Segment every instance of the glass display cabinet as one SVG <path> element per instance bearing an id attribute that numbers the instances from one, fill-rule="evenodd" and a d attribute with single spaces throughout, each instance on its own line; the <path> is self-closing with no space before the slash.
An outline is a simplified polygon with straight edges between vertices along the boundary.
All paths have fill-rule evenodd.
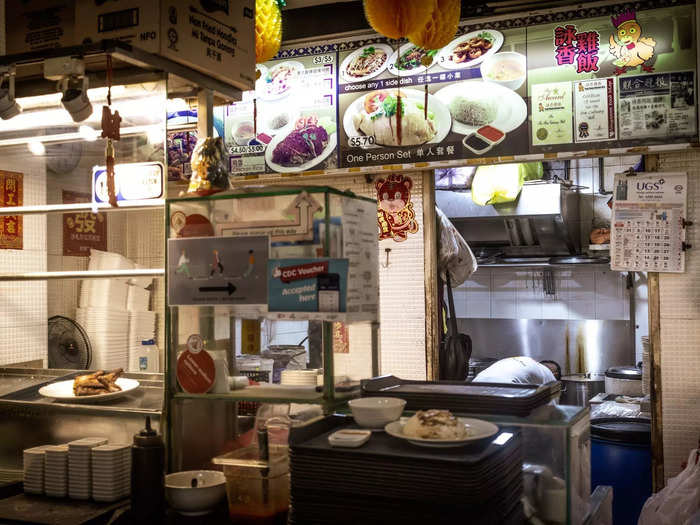
<path id="1" fill-rule="evenodd" d="M 201 465 L 225 449 L 226 436 L 236 436 L 239 417 L 253 416 L 261 403 L 291 403 L 298 408 L 315 404 L 327 413 L 359 393 L 359 380 L 378 374 L 378 256 L 376 226 L 376 201 L 326 187 L 271 187 L 203 197 L 169 199 L 166 206 L 168 240 L 166 259 L 167 316 L 166 391 L 173 469 Z M 222 423 L 218 436 L 193 436 L 192 427 L 203 414 Z"/>

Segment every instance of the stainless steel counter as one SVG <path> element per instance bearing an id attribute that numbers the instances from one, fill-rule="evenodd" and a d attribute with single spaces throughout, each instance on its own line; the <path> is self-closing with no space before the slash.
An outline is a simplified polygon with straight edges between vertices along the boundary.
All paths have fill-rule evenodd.
<path id="1" fill-rule="evenodd" d="M 41 386 L 57 381 L 66 380 L 85 372 L 72 370 L 0 368 L 0 458 L 0 472 L 21 474 L 23 449 L 44 444 L 59 444 L 89 436 L 105 436 L 113 443 L 132 443 L 133 435 L 144 426 L 145 416 L 151 416 L 155 428 L 160 429 L 163 401 L 163 374 L 124 373 L 124 377 L 136 379 L 140 382 L 139 388 L 119 398 L 96 404 L 59 402 L 42 396 L 37 392 Z"/>

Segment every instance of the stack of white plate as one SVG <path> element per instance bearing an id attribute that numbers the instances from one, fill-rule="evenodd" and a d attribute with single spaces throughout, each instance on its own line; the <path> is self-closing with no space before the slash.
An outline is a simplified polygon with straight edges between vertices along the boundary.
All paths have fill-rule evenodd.
<path id="1" fill-rule="evenodd" d="M 103 445 L 92 448 L 92 497 L 95 501 L 104 502 L 112 502 L 128 496 L 130 492 L 131 452 L 131 445 Z"/>
<path id="2" fill-rule="evenodd" d="M 49 496 L 62 498 L 67 496 L 68 490 L 68 445 L 58 445 L 56 446 L 49 446 L 45 448 L 44 487 L 45 494 Z"/>
<path id="3" fill-rule="evenodd" d="M 155 340 L 156 312 L 150 311 L 140 311 L 138 312 L 129 312 L 128 317 L 128 342 L 129 364 L 129 371 L 140 371 L 138 360 L 139 355 L 141 355 L 142 345 L 142 341 Z"/>
<path id="4" fill-rule="evenodd" d="M 90 498 L 91 492 L 91 450 L 95 447 L 106 444 L 108 440 L 106 438 L 94 437 L 88 437 L 68 443 L 68 493 L 70 498 L 86 500 Z"/>
<path id="5" fill-rule="evenodd" d="M 23 451 L 23 457 L 24 491 L 28 493 L 37 494 L 44 494 L 44 472 L 45 452 L 46 446 L 37 446 Z"/>
<path id="6" fill-rule="evenodd" d="M 318 371 L 315 369 L 311 369 L 307 370 L 283 370 L 281 374 L 281 385 L 306 386 L 310 386 L 317 387 L 317 381 Z"/>
<path id="7" fill-rule="evenodd" d="M 128 360 L 127 334 L 128 330 L 128 312 L 90 307 L 89 308 L 76 308 L 76 317 L 78 322 L 87 332 L 92 348 L 92 360 L 89 368 L 109 370 L 116 368 L 126 368 Z"/>

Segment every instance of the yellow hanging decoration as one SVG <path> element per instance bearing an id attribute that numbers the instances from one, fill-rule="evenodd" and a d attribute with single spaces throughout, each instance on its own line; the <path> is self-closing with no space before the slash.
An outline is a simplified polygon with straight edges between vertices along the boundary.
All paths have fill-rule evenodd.
<path id="1" fill-rule="evenodd" d="M 277 0 L 256 0 L 256 16 L 255 20 L 256 40 L 256 63 L 260 63 L 265 62 L 273 58 L 278 52 L 281 44 L 282 32 L 282 21 L 281 12 Z"/>
<path id="2" fill-rule="evenodd" d="M 396 39 L 404 37 L 413 32 L 418 30 L 427 24 L 437 4 L 437 0 L 364 0 L 365 15 L 372 28 L 383 36 Z"/>
<path id="3" fill-rule="evenodd" d="M 461 0 L 437 0 L 437 3 L 427 24 L 417 31 L 409 33 L 408 37 L 410 41 L 420 47 L 427 49 L 439 49 L 447 45 L 454 37 L 457 31 L 460 16 Z"/>

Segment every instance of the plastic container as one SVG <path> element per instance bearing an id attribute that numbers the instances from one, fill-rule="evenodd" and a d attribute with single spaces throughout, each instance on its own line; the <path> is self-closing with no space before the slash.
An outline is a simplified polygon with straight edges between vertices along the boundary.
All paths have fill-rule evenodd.
<path id="1" fill-rule="evenodd" d="M 269 460 L 260 459 L 260 453 L 257 447 L 248 447 L 236 450 L 213 459 L 213 463 L 223 466 L 230 517 L 234 523 L 246 525 L 286 525 L 289 506 L 289 491 L 290 483 L 288 446 L 274 445 L 270 447 Z"/>
<path id="2" fill-rule="evenodd" d="M 651 452 L 651 423 L 648 419 L 625 418 L 606 418 L 591 420 L 591 488 L 601 485 L 613 486 L 613 524 L 618 525 L 636 524 L 643 504 L 652 493 Z"/>

